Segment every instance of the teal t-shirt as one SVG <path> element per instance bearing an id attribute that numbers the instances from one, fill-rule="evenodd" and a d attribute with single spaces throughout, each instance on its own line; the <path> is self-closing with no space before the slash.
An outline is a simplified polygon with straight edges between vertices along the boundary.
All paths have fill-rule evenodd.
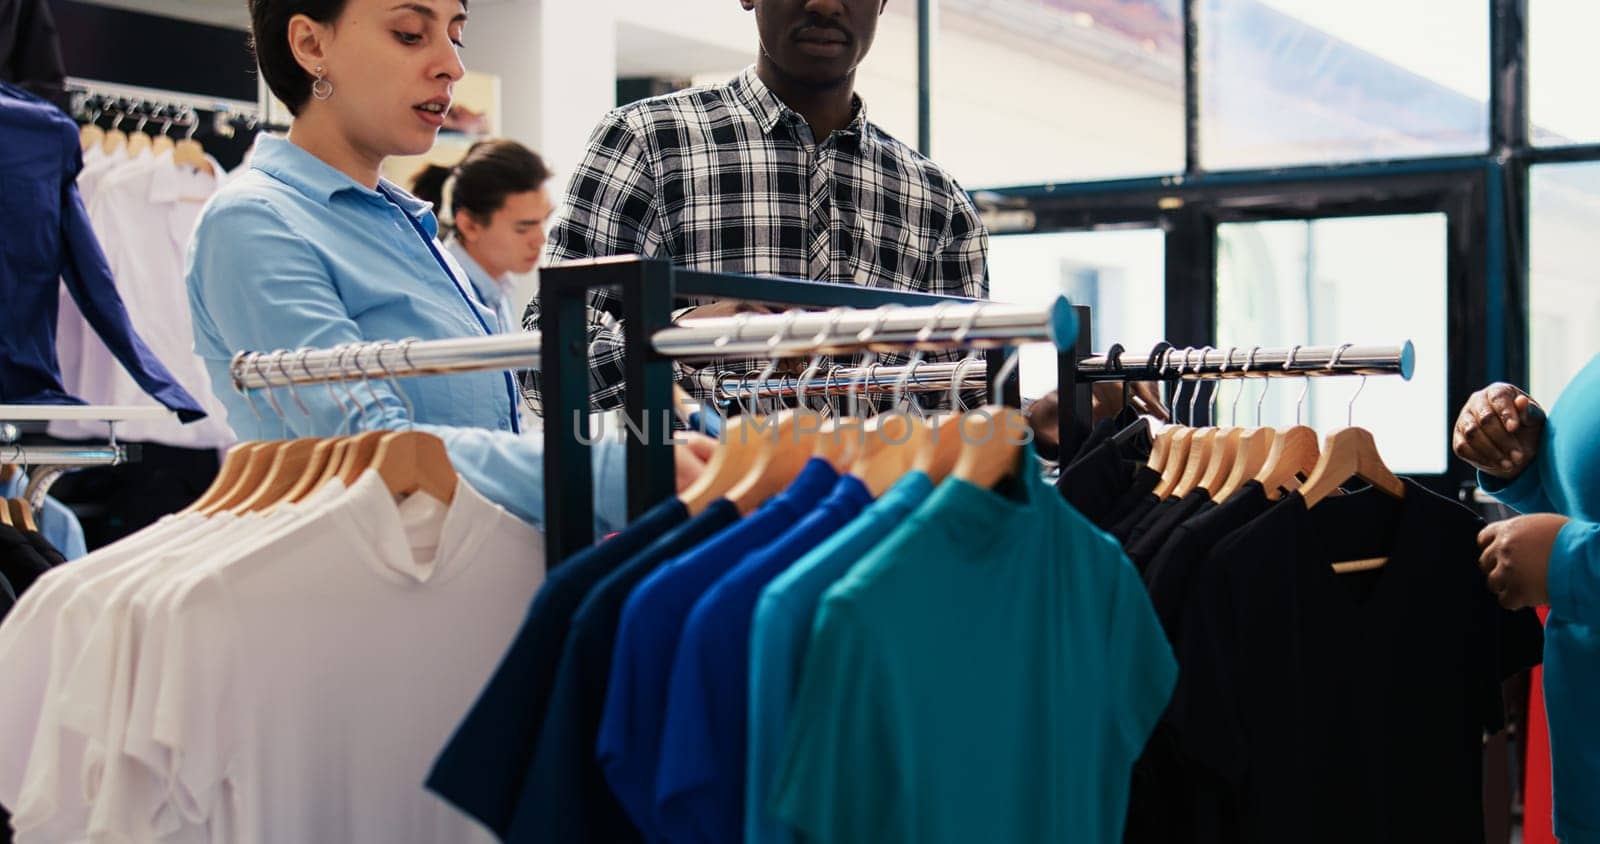
<path id="1" fill-rule="evenodd" d="M 825 593 L 814 624 L 774 795 L 776 814 L 806 838 L 834 844 L 896 842 L 968 844 L 977 841 L 1118 842 L 1122 835 L 1132 766 L 1174 688 L 1176 665 L 1138 575 L 1114 540 L 1091 525 L 1030 470 L 993 491 L 951 477 L 901 526 Z M 1032 468 L 1032 451 L 1027 448 L 1019 465 Z"/>
<path id="2" fill-rule="evenodd" d="M 792 565 L 763 589 L 755 611 L 751 635 L 750 685 L 745 814 L 745 844 L 776 844 L 796 841 L 793 830 L 782 823 L 767 805 L 783 750 L 783 744 L 814 618 L 823 594 L 927 499 L 934 487 L 928 474 L 912 470 L 853 520 Z"/>
<path id="3" fill-rule="evenodd" d="M 1537 459 L 1508 487 L 1492 478 L 1480 475 L 1481 486 L 1521 513 L 1556 512 L 1571 519 L 1558 536 L 1549 561 L 1547 580 L 1551 606 L 1545 629 L 1544 683 L 1551 749 L 1555 835 L 1565 844 L 1600 843 L 1600 718 L 1594 717 L 1600 697 L 1600 359 L 1598 355 L 1570 382 L 1550 412 Z"/>

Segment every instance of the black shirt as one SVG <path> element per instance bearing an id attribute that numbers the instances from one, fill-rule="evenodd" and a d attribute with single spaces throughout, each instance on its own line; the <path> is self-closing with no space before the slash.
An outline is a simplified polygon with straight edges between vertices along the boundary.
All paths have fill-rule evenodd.
<path id="1" fill-rule="evenodd" d="M 1114 521 L 1109 532 L 1125 545 L 1131 532 L 1138 523 L 1159 501 L 1152 492 L 1161 480 L 1161 475 L 1145 465 L 1140 465 L 1128 490 L 1118 501 L 1113 510 Z"/>
<path id="2" fill-rule="evenodd" d="M 1180 524 L 1193 517 L 1209 510 L 1215 506 L 1210 499 L 1210 494 L 1204 489 L 1196 488 L 1181 498 L 1168 499 L 1158 517 L 1153 520 L 1137 540 L 1130 541 L 1127 549 L 1130 559 L 1142 574 L 1167 540 Z"/>
<path id="3" fill-rule="evenodd" d="M 50 562 L 43 557 L 28 538 L 25 532 L 6 524 L 0 524 L 0 573 L 15 591 L 15 595 L 20 598 L 36 580 L 51 568 Z"/>
<path id="4" fill-rule="evenodd" d="M 62 553 L 57 549 L 38 531 L 22 530 L 24 537 L 46 563 L 51 567 L 63 564 L 66 560 Z"/>
<path id="5" fill-rule="evenodd" d="M 1504 678 L 1539 661 L 1543 633 L 1532 611 L 1506 612 L 1496 604 L 1478 567 L 1477 533 L 1484 523 L 1469 511 L 1406 480 L 1405 498 L 1397 501 L 1376 490 L 1326 499 L 1309 512 L 1297 493 L 1228 537 L 1211 554 L 1226 594 L 1231 629 L 1211 666 L 1184 665 L 1189 674 L 1209 673 L 1208 701 L 1195 689 L 1171 710 L 1183 743 L 1233 785 L 1232 807 L 1238 814 L 1240 841 L 1482 842 L 1482 736 L 1502 726 L 1500 683 Z M 1376 571 L 1337 575 L 1331 563 L 1382 556 L 1389 562 Z"/>
<path id="6" fill-rule="evenodd" d="M 563 647 L 579 606 L 598 583 L 662 536 L 687 521 L 687 510 L 675 497 L 651 509 L 616 536 L 576 554 L 552 570 L 531 603 L 526 618 L 492 678 L 435 763 L 427 781 L 428 787 L 503 837 L 508 833 L 555 683 Z"/>
<path id="7" fill-rule="evenodd" d="M 1115 520 L 1117 505 L 1133 485 L 1136 469 L 1121 457 L 1112 444 L 1102 444 L 1064 470 L 1056 485 L 1066 501 L 1094 524 L 1104 530 L 1109 530 Z"/>
<path id="8" fill-rule="evenodd" d="M 725 499 L 718 499 L 699 515 L 666 534 L 597 584 L 576 611 L 567 635 L 548 708 L 524 781 L 511 825 L 503 840 L 509 842 L 624 842 L 641 840 L 640 834 L 612 793 L 596 758 L 596 747 L 608 689 L 614 645 L 622 611 L 633 587 L 666 562 L 700 544 L 739 519 L 737 509 Z"/>

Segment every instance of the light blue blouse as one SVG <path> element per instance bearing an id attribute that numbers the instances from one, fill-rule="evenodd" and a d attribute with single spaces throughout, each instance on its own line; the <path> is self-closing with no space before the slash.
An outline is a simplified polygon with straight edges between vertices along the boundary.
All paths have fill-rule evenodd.
<path id="1" fill-rule="evenodd" d="M 520 324 L 512 313 L 510 297 L 501 282 L 490 275 L 472 256 L 461 242 L 453 238 L 445 242 L 447 252 L 463 268 L 477 295 L 477 300 L 493 313 L 497 323 L 491 323 L 492 333 L 509 333 L 520 329 Z"/>
<path id="2" fill-rule="evenodd" d="M 437 242 L 437 222 L 428 205 L 385 180 L 373 191 L 284 139 L 262 137 L 247 171 L 216 194 L 202 213 L 189 250 L 187 280 L 198 355 L 205 361 L 214 389 L 228 411 L 228 422 L 242 440 L 334 435 L 343 430 L 403 429 L 411 426 L 441 436 L 458 471 L 475 489 L 524 519 L 543 525 L 542 433 L 518 434 L 518 393 L 510 373 L 481 372 L 398 379 L 397 384 L 379 380 L 353 388 L 316 386 L 272 391 L 282 417 L 262 392 L 247 398 L 233 389 L 229 366 L 235 352 L 330 347 L 381 340 L 462 338 L 489 334 L 496 316 L 477 302 L 464 271 Z M 597 527 L 604 532 L 625 524 L 623 444 L 606 437 L 594 445 Z"/>

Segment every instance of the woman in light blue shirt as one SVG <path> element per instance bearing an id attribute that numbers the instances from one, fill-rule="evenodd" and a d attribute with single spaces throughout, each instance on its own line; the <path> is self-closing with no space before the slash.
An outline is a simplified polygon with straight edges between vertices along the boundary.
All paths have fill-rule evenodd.
<path id="1" fill-rule="evenodd" d="M 519 330 L 522 303 L 514 302 L 512 275 L 532 272 L 545 245 L 545 223 L 553 207 L 544 185 L 550 174 L 540 156 L 514 140 L 498 139 L 476 142 L 455 167 L 428 165 L 413 178 L 412 191 L 420 199 L 429 201 L 451 231 L 444 244 L 465 270 L 481 303 L 495 313 L 500 333 Z"/>
<path id="2" fill-rule="evenodd" d="M 263 79 L 295 116 L 287 139 L 261 138 L 248 171 L 216 194 L 202 214 L 191 244 L 187 277 L 197 348 L 241 440 L 332 435 L 342 430 L 415 428 L 441 436 L 459 473 L 477 490 L 530 522 L 543 522 L 542 439 L 518 432 L 519 393 L 509 372 L 480 372 L 399 380 L 404 398 L 388 383 L 374 382 L 352 392 L 359 405 L 348 408 L 322 388 L 303 388 L 277 399 L 287 418 L 233 391 L 228 365 L 236 352 L 321 347 L 381 340 L 458 338 L 490 334 L 495 314 L 477 303 L 464 272 L 437 240 L 437 221 L 426 204 L 378 176 L 386 157 L 430 150 L 464 69 L 458 54 L 468 11 L 460 0 L 251 0 L 252 34 Z M 607 437 L 595 447 L 597 520 L 605 530 L 624 523 L 622 445 Z M 700 440 L 678 450 L 680 484 L 699 472 L 706 449 Z"/>

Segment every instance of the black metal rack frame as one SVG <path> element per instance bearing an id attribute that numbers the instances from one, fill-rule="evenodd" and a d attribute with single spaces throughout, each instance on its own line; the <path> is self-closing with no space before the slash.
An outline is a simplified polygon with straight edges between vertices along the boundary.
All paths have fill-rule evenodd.
<path id="1" fill-rule="evenodd" d="M 571 263 L 541 271 L 542 399 L 545 410 L 545 521 L 548 565 L 553 565 L 593 543 L 593 483 L 588 420 L 590 391 L 586 309 L 589 291 L 602 287 L 616 290 L 623 305 L 625 415 L 634 432 L 627 444 L 628 512 L 632 519 L 675 493 L 675 463 L 665 422 L 672 407 L 673 359 L 657 352 L 650 341 L 655 332 L 669 327 L 675 303 L 682 297 L 704 297 L 804 308 L 844 307 L 870 309 L 885 305 L 926 306 L 969 299 L 820 282 L 687 270 L 659 260 L 619 256 Z M 1089 349 L 1087 309 L 1078 309 L 1078 341 L 1058 354 L 1060 384 L 1076 383 L 1076 349 Z M 996 402 L 994 382 L 1012 348 L 986 351 L 991 400 Z M 1001 387 L 999 403 L 1020 407 L 1020 384 L 1014 372 Z M 1089 411 L 1088 384 L 1081 384 L 1074 404 L 1085 421 Z M 1060 422 L 1063 443 L 1071 426 L 1071 417 L 1063 412 Z M 664 422 L 652 428 L 651 419 Z"/>

